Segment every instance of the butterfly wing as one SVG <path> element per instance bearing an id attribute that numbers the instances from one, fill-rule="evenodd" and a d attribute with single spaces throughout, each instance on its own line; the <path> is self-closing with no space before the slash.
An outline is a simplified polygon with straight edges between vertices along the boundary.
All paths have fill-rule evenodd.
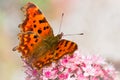
<path id="1" fill-rule="evenodd" d="M 38 35 L 32 32 L 33 31 L 30 31 L 26 32 L 18 34 L 20 42 L 18 47 L 14 48 L 16 49 L 20 52 L 22 53 L 22 57 L 27 58 L 31 56 L 33 52 L 33 49 L 38 45 L 34 45 L 37 43 L 42 41 L 41 40 Z"/>
<path id="2" fill-rule="evenodd" d="M 19 25 L 21 26 L 19 26 L 21 30 L 21 32 L 33 31 L 34 32 L 44 38 L 48 37 L 49 36 L 53 36 L 53 31 L 48 22 L 43 14 L 39 9 L 37 6 L 30 2 L 28 3 L 23 7 L 22 6 L 22 10 L 25 14 L 26 18 L 22 24 Z"/>
<path id="3" fill-rule="evenodd" d="M 58 45 L 54 47 L 54 49 L 48 51 L 47 54 L 39 58 L 35 61 L 33 62 L 33 66 L 37 68 L 37 69 L 41 69 L 43 66 L 48 65 L 54 61 L 56 61 L 60 59 L 62 57 L 67 54 L 72 54 L 77 48 L 77 44 L 68 40 L 63 39 L 59 41 Z"/>
<path id="4" fill-rule="evenodd" d="M 68 40 L 63 39 L 60 41 L 59 42 L 54 52 L 54 58 L 53 58 L 55 61 L 60 59 L 62 57 L 67 54 L 72 54 L 77 48 L 77 44 L 73 42 Z"/>
<path id="5" fill-rule="evenodd" d="M 38 50 L 39 52 L 40 50 L 39 55 L 41 55 L 47 51 L 46 45 L 45 48 L 44 46 L 43 48 L 44 44 L 43 40 L 45 40 L 49 38 L 50 37 L 54 37 L 52 28 L 50 26 L 45 17 L 42 13 L 37 6 L 30 2 L 26 4 L 22 9 L 23 13 L 24 12 L 26 17 L 22 24 L 19 25 L 19 27 L 21 31 L 18 36 L 19 36 L 19 38 L 20 42 L 18 46 L 13 49 L 14 51 L 17 50 L 22 53 L 22 57 L 28 58 L 32 56 L 34 54 L 36 57 L 38 54 Z M 38 49 L 39 47 L 39 51 Z"/>
<path id="6" fill-rule="evenodd" d="M 39 70 L 43 67 L 47 65 L 50 65 L 53 61 L 53 50 L 48 50 L 45 55 L 42 56 L 38 58 L 32 62 L 32 67 L 33 67 Z"/>

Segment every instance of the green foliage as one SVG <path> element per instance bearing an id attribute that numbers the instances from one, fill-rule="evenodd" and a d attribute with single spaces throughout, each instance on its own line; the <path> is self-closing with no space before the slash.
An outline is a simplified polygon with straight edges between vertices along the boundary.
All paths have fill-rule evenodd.
<path id="1" fill-rule="evenodd" d="M 43 8 L 50 7 L 50 2 L 52 1 L 48 0 L 22 0 L 21 3 L 24 4 L 29 3 L 27 2 L 32 2 L 36 4 L 38 6 Z"/>

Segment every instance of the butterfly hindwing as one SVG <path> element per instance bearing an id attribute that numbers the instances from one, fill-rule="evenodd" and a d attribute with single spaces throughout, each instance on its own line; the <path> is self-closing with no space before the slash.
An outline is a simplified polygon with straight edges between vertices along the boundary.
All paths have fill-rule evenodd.
<path id="1" fill-rule="evenodd" d="M 49 64 L 58 60 L 62 57 L 67 54 L 72 54 L 77 48 L 77 44 L 73 42 L 63 39 L 59 41 L 58 45 L 55 46 L 55 48 L 47 51 L 46 54 L 40 57 L 33 62 L 33 66 L 37 68 L 38 69 L 39 69 L 46 65 L 50 65 Z"/>
<path id="2" fill-rule="evenodd" d="M 33 61 L 32 66 L 36 68 L 36 69 L 40 69 L 45 66 L 48 65 L 50 65 L 52 63 L 53 59 L 53 51 L 49 50 L 48 50 L 45 55 L 42 56 Z"/>
<path id="3" fill-rule="evenodd" d="M 77 44 L 68 40 L 63 39 L 61 40 L 60 40 L 54 52 L 54 58 L 52 59 L 57 60 L 61 58 L 61 57 L 67 54 L 70 54 L 74 52 L 77 48 Z"/>
<path id="4" fill-rule="evenodd" d="M 22 52 L 22 57 L 27 58 L 31 56 L 33 52 L 33 51 L 35 48 L 36 47 L 37 47 L 36 43 L 37 45 L 40 41 L 41 43 L 41 40 L 38 35 L 31 31 L 27 31 L 29 32 L 20 33 L 18 34 L 20 42 L 18 47 L 15 48 L 20 52 Z"/>

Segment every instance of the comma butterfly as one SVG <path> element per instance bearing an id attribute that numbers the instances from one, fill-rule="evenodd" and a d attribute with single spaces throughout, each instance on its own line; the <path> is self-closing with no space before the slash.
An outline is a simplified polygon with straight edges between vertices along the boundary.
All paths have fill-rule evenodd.
<path id="1" fill-rule="evenodd" d="M 39 70 L 43 67 L 50 64 L 54 61 L 56 61 L 60 59 L 62 57 L 67 54 L 72 54 L 77 48 L 77 44 L 73 42 L 63 39 L 61 39 L 63 35 L 63 33 L 59 34 L 55 36 L 54 37 L 53 31 L 51 27 L 47 21 L 45 17 L 36 5 L 30 2 L 23 7 L 22 6 L 22 11 L 24 12 L 26 17 L 22 24 L 19 25 L 20 31 L 20 33 L 18 35 L 20 43 L 19 44 L 17 47 L 13 48 L 13 51 L 15 51 L 17 50 L 22 53 L 22 58 L 26 60 L 32 67 Z"/>

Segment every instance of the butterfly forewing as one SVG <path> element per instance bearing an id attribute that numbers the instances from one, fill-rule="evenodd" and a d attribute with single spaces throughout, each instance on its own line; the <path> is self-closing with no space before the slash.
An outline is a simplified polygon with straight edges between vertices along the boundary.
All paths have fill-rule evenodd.
<path id="1" fill-rule="evenodd" d="M 26 16 L 25 19 L 22 24 L 19 25 L 20 29 L 21 29 L 21 33 L 19 33 L 19 36 L 18 34 L 20 42 L 18 47 L 17 47 L 13 50 L 19 50 L 17 51 L 22 52 L 23 56 L 21 57 L 27 57 L 34 53 L 37 46 L 35 46 L 39 44 L 40 46 L 40 40 L 42 44 L 42 40 L 45 39 L 50 36 L 54 36 L 53 33 L 52 29 L 47 21 L 45 17 L 42 13 L 37 6 L 30 2 L 28 3 L 23 7 L 22 8 L 22 9 L 24 12 Z M 37 38 L 32 36 L 37 35 Z M 43 49 L 40 51 L 44 51 L 44 47 Z M 37 40 L 34 40 L 35 39 Z"/>
<path id="2" fill-rule="evenodd" d="M 44 38 L 48 37 L 49 36 L 53 36 L 53 32 L 52 29 L 47 21 L 45 17 L 42 13 L 37 6 L 30 2 L 26 4 L 22 9 L 26 16 L 26 17 L 23 23 L 21 24 L 20 25 L 21 31 L 23 32 L 32 31 Z"/>

